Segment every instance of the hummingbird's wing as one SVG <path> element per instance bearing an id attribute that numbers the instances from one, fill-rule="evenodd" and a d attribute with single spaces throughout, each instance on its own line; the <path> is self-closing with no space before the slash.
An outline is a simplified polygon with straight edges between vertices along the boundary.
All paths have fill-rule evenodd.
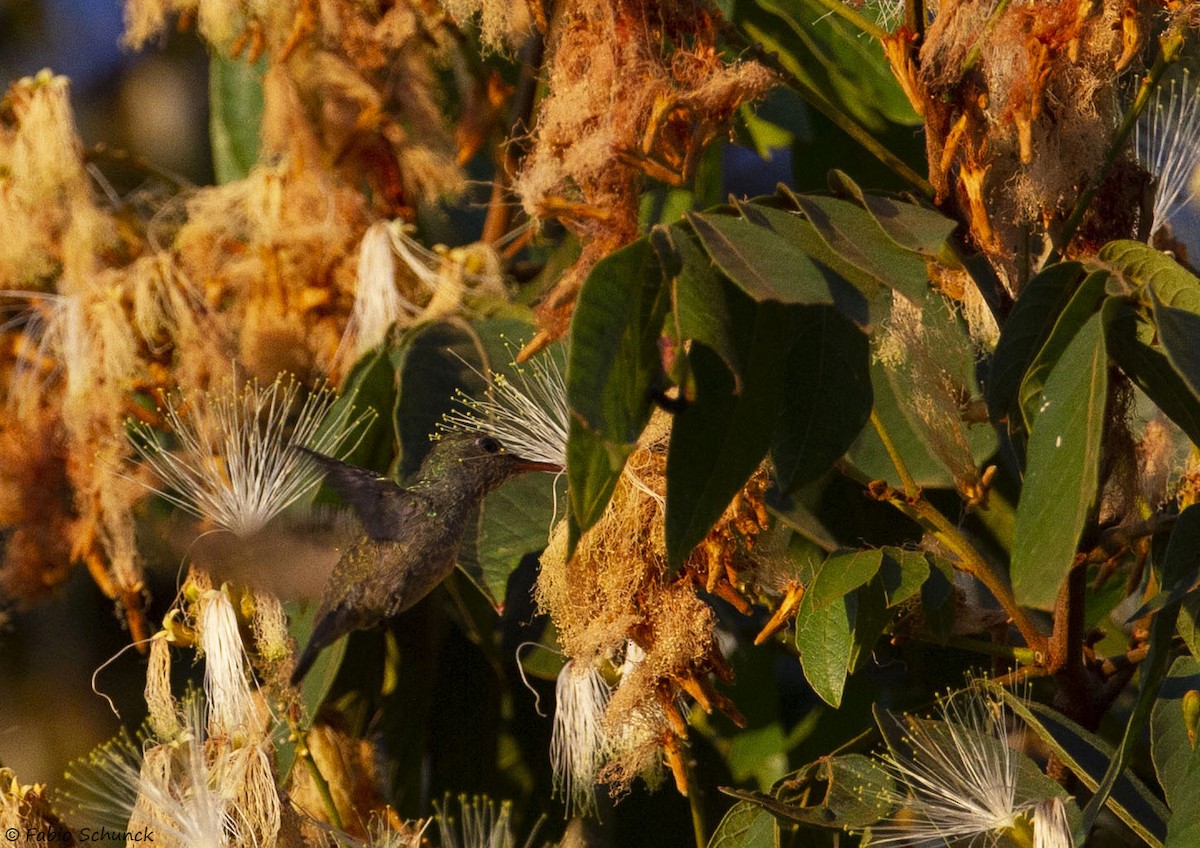
<path id="1" fill-rule="evenodd" d="M 416 519 L 428 512 L 431 506 L 427 498 L 400 486 L 390 479 L 373 471 L 345 463 L 303 447 L 297 448 L 318 464 L 325 474 L 325 480 L 343 500 L 352 506 L 361 521 L 368 536 L 375 541 L 400 541 Z"/>

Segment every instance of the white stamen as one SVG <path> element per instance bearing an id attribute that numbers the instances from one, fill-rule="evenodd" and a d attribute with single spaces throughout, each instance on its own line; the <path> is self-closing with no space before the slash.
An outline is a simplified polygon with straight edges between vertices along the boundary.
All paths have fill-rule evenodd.
<path id="1" fill-rule="evenodd" d="M 870 845 L 898 845 L 909 846 L 955 844 L 958 839 L 973 845 L 977 839 L 995 843 L 1002 832 L 1029 827 L 1029 817 L 1047 798 L 1018 798 L 1018 763 L 1008 744 L 1007 715 L 1001 702 L 980 686 L 971 686 L 946 698 L 941 705 L 942 720 L 901 719 L 907 731 L 902 741 L 907 750 L 891 749 L 881 760 L 898 787 L 880 800 L 899 812 L 871 829 Z"/>
<path id="2" fill-rule="evenodd" d="M 1033 822 L 1034 848 L 1073 848 L 1073 836 L 1063 801 L 1059 798 L 1050 798 L 1040 802 L 1034 809 Z"/>
<path id="3" fill-rule="evenodd" d="M 1200 165 L 1200 87 L 1192 84 L 1188 70 L 1184 69 L 1177 78 L 1172 78 L 1166 86 L 1160 83 L 1155 92 L 1154 99 L 1135 126 L 1134 147 L 1138 160 L 1155 178 L 1155 193 L 1150 231 L 1151 237 L 1196 196 L 1191 186 L 1193 176 Z"/>
<path id="4" fill-rule="evenodd" d="M 183 510 L 243 537 L 258 531 L 283 510 L 315 488 L 322 473 L 294 447 L 303 446 L 328 455 L 343 456 L 354 448 L 376 413 L 369 409 L 355 416 L 352 404 L 335 405 L 336 397 L 327 387 L 308 395 L 291 424 L 289 420 L 301 386 L 293 379 L 285 384 L 279 379 L 264 388 L 252 380 L 239 393 L 229 380 L 222 389 L 195 397 L 195 407 L 184 413 L 185 401 L 168 395 L 162 413 L 181 444 L 175 452 L 163 449 L 149 426 L 134 422 L 131 436 L 136 449 L 167 487 L 154 491 Z"/>
<path id="5" fill-rule="evenodd" d="M 554 792 L 565 800 L 568 813 L 587 814 L 596 811 L 595 788 L 599 773 L 611 748 L 602 724 L 610 692 L 608 685 L 598 670 L 591 664 L 582 665 L 571 659 L 564 665 L 558 676 L 556 686 L 556 704 L 550 753 L 554 769 Z"/>
<path id="6" fill-rule="evenodd" d="M 439 833 L 441 848 L 515 848 L 515 840 L 511 827 L 511 803 L 500 803 L 498 812 L 496 803 L 486 798 L 476 797 L 468 800 L 467 796 L 459 796 L 460 819 L 456 820 L 447 809 L 438 808 L 436 818 Z"/>
<path id="7" fill-rule="evenodd" d="M 480 431 L 496 437 L 511 453 L 529 460 L 552 463 L 565 467 L 569 417 L 564 376 L 553 352 L 548 351 L 517 367 L 514 379 L 492 371 L 485 399 L 474 399 L 460 392 L 455 400 L 462 408 L 446 414 L 442 426 L 444 430 Z"/>
<path id="8" fill-rule="evenodd" d="M 198 636 L 205 660 L 204 689 L 209 712 L 208 719 L 208 733 L 218 736 L 231 736 L 240 731 L 244 733 L 256 727 L 258 714 L 247 677 L 247 657 L 241 640 L 236 613 L 225 591 L 216 589 L 206 591 L 200 598 L 199 607 Z"/>

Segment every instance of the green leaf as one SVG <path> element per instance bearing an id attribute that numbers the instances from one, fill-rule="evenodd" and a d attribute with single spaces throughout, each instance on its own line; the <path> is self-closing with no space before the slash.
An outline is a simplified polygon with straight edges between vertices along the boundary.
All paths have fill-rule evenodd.
<path id="1" fill-rule="evenodd" d="M 860 669 L 872 653 L 879 639 L 894 617 L 893 612 L 889 609 L 887 591 L 880 574 L 876 573 L 869 582 L 854 591 L 855 602 L 854 607 L 855 615 L 853 641 L 848 663 L 848 670 L 852 673 Z"/>
<path id="2" fill-rule="evenodd" d="M 742 729 L 728 740 L 729 749 L 725 759 L 734 780 L 741 783 L 753 780 L 761 787 L 771 786 L 787 771 L 788 759 L 788 739 L 780 722 L 774 721 L 762 726 Z"/>
<path id="3" fill-rule="evenodd" d="M 725 301 L 725 285 L 714 268 L 711 260 L 698 243 L 693 233 L 682 226 L 674 226 L 669 231 L 671 240 L 680 264 L 680 269 L 671 282 L 671 288 L 677 337 L 681 340 L 693 340 L 709 347 L 723 359 L 735 381 L 735 392 L 741 392 L 741 368 L 735 348 L 729 313 Z"/>
<path id="4" fill-rule="evenodd" d="M 986 397 L 992 420 L 997 422 L 1017 411 L 1018 392 L 1025 374 L 1037 353 L 1048 338 L 1057 318 L 1068 302 L 1082 274 L 1083 266 L 1076 262 L 1065 262 L 1047 267 L 1026 285 L 1004 325 L 990 364 L 986 388 Z"/>
<path id="5" fill-rule="evenodd" d="M 1107 341 L 1111 354 L 1124 373 L 1174 422 L 1187 434 L 1194 444 L 1200 445 L 1200 400 L 1161 351 L 1140 340 L 1143 330 L 1147 336 L 1153 334 L 1149 327 L 1132 307 L 1123 306 L 1114 310 L 1114 315 L 1108 323 Z"/>
<path id="6" fill-rule="evenodd" d="M 817 265 L 811 258 L 771 231 L 755 225 L 743 219 L 708 213 L 691 213 L 687 217 L 703 246 L 723 273 L 756 302 L 770 301 L 787 304 L 833 304 L 828 276 L 831 272 Z"/>
<path id="7" fill-rule="evenodd" d="M 878 226 L 872 215 L 858 205 L 837 198 L 814 195 L 793 194 L 789 192 L 789 196 L 817 230 L 831 249 L 845 260 L 888 287 L 898 291 L 915 303 L 921 303 L 928 288 L 928 274 L 924 257 L 901 246 Z"/>
<path id="8" fill-rule="evenodd" d="M 378 414 L 354 449 L 345 459 L 349 463 L 383 472 L 387 470 L 397 452 L 394 413 L 397 397 L 396 373 L 392 365 L 386 342 L 361 356 L 343 381 L 340 396 L 328 415 L 332 421 L 344 405 L 352 404 L 356 409 L 373 408 Z"/>
<path id="9" fill-rule="evenodd" d="M 874 759 L 860 754 L 844 754 L 823 758 L 798 770 L 779 782 L 770 794 L 723 788 L 725 793 L 769 811 L 781 819 L 805 825 L 841 830 L 864 828 L 892 812 L 880 799 L 892 793 L 892 778 Z M 813 797 L 822 798 L 818 804 L 806 803 Z"/>
<path id="10" fill-rule="evenodd" d="M 1024 700 L 1003 687 L 995 688 L 1009 706 L 1090 791 L 1096 791 L 1114 755 L 1114 747 L 1048 707 Z M 1167 832 L 1168 810 L 1139 779 L 1126 772 L 1119 776 L 1106 804 L 1112 811 L 1149 845 L 1161 848 Z"/>
<path id="11" fill-rule="evenodd" d="M 912 551 L 894 547 L 886 547 L 882 549 L 884 556 L 879 573 L 886 594 L 887 606 L 893 608 L 900 605 L 917 594 L 930 576 L 930 564 L 925 553 L 920 551 Z"/>
<path id="12" fill-rule="evenodd" d="M 789 492 L 820 477 L 853 444 L 869 417 L 873 402 L 869 364 L 869 345 L 867 337 L 837 311 L 827 307 L 810 307 L 801 310 L 796 340 L 789 356 L 785 393 L 778 432 L 772 449 L 777 481 L 783 492 Z"/>
<path id="13" fill-rule="evenodd" d="M 1167 358 L 1195 394 L 1200 394 L 1200 315 L 1190 311 L 1165 305 L 1154 293 L 1152 288 L 1151 293 L 1155 329 Z"/>
<path id="14" fill-rule="evenodd" d="M 806 599 L 817 608 L 844 597 L 873 578 L 879 570 L 883 562 L 884 552 L 879 549 L 850 552 L 829 557 L 821 565 L 814 579 L 807 588 Z"/>
<path id="15" fill-rule="evenodd" d="M 263 77 L 266 65 L 265 57 L 253 64 L 227 57 L 215 50 L 210 57 L 209 97 L 210 101 L 210 135 L 214 172 L 219 185 L 243 179 L 258 161 L 259 139 L 263 108 Z"/>
<path id="16" fill-rule="evenodd" d="M 552 522 L 556 513 L 553 477 L 542 472 L 519 476 L 508 481 L 486 497 L 480 507 L 472 543 L 469 550 L 465 542 L 458 564 L 499 613 L 503 611 L 509 578 L 526 555 L 540 551 L 546 547 Z"/>
<path id="17" fill-rule="evenodd" d="M 475 329 L 463 321 L 451 319 L 422 324 L 405 333 L 391 355 L 398 386 L 398 397 L 395 410 L 396 432 L 400 442 L 399 475 L 401 479 L 409 477 L 419 469 L 431 446 L 431 440 L 445 414 L 453 409 L 456 389 L 475 395 L 483 391 L 486 383 L 481 375 L 488 367 L 483 343 Z"/>
<path id="18" fill-rule="evenodd" d="M 838 598 L 822 605 L 815 603 L 812 593 L 808 592 L 801 601 L 795 620 L 795 642 L 804 674 L 816 694 L 833 707 L 839 708 L 854 647 L 854 631 L 857 601 L 854 595 Z"/>
<path id="19" fill-rule="evenodd" d="M 875 134 L 891 142 L 893 135 L 903 138 L 903 127 L 920 126 L 920 121 L 889 68 L 879 45 L 848 23 L 828 14 L 828 9 L 811 0 L 760 0 L 737 3 L 734 21 L 750 38 L 763 44 L 766 49 L 777 54 L 784 67 L 827 98 L 831 103 Z"/>
<path id="20" fill-rule="evenodd" d="M 1125 288 L 1125 293 L 1137 293 L 1146 304 L 1150 306 L 1145 287 L 1152 288 L 1154 295 L 1167 305 L 1195 312 L 1200 311 L 1200 282 L 1169 255 L 1141 242 L 1120 239 L 1104 246 L 1096 257 L 1101 266 L 1112 273 Z"/>
<path id="21" fill-rule="evenodd" d="M 932 209 L 910 202 L 903 202 L 883 195 L 864 192 L 845 172 L 835 169 L 829 173 L 830 187 L 839 195 L 851 198 L 868 212 L 875 223 L 900 247 L 933 258 L 941 257 L 951 235 L 958 226 L 958 222 Z"/>
<path id="22" fill-rule="evenodd" d="M 1193 657 L 1200 657 L 1200 595 L 1194 594 L 1182 600 L 1177 621 L 1178 632 Z"/>
<path id="23" fill-rule="evenodd" d="M 880 799 L 888 795 L 894 781 L 875 759 L 861 754 L 842 754 L 822 759 L 799 772 L 799 776 L 788 778 L 776 787 L 775 794 L 786 803 L 796 797 L 806 797 L 808 788 L 824 784 L 827 788 L 819 807 L 791 807 L 792 818 L 798 822 L 845 829 L 857 829 L 873 823 L 890 812 Z"/>
<path id="24" fill-rule="evenodd" d="M 1018 508 L 1011 571 L 1014 592 L 1021 605 L 1047 609 L 1053 605 L 1060 584 L 1071 567 L 1080 537 L 1097 495 L 1099 479 L 1099 462 L 1107 396 L 1107 359 L 1102 318 L 1098 313 L 1084 324 L 1062 354 L 1044 386 L 1042 406 L 1034 420 L 1029 443 L 1027 470 Z"/>
<path id="25" fill-rule="evenodd" d="M 708 848 L 777 848 L 777 825 L 773 816 L 759 806 L 747 801 L 740 801 L 727 811 L 714 832 L 708 844 Z"/>
<path id="26" fill-rule="evenodd" d="M 669 301 L 669 289 L 664 284 L 660 260 L 648 239 L 642 238 L 596 263 L 579 294 L 573 318 L 566 380 L 569 405 L 574 412 L 568 442 L 568 487 L 573 517 L 578 531 L 587 530 L 601 517 L 627 459 L 651 413 L 650 391 L 662 373 L 657 343 Z"/>
<path id="27" fill-rule="evenodd" d="M 1018 400 L 1027 431 L 1031 431 L 1033 422 L 1044 402 L 1043 391 L 1046 380 L 1079 330 L 1098 310 L 1105 297 L 1105 286 L 1109 278 L 1106 271 L 1090 273 L 1078 287 L 1058 317 L 1049 335 L 1030 364 L 1020 386 Z"/>
<path id="28" fill-rule="evenodd" d="M 789 211 L 758 203 L 734 203 L 744 220 L 775 233 L 812 259 L 820 266 L 826 267 L 832 272 L 831 285 L 836 287 L 835 279 L 840 278 L 851 285 L 867 298 L 873 298 L 878 294 L 880 286 L 886 283 L 848 260 L 831 247 L 811 221 L 807 220 L 797 211 Z M 926 276 L 922 265 L 920 285 L 925 285 Z"/>
<path id="29" fill-rule="evenodd" d="M 676 415 L 668 451 L 665 531 L 668 562 L 676 569 L 703 538 L 765 456 L 775 433 L 783 398 L 783 382 L 779 364 L 793 342 L 797 311 L 772 303 L 756 304 L 730 286 L 726 291 L 731 326 L 737 334 L 735 341 L 737 358 L 743 365 L 743 391 L 735 395 L 735 382 L 719 356 L 704 345 L 694 345 L 686 356 L 696 384 L 695 398 Z"/>
<path id="30" fill-rule="evenodd" d="M 1197 775 L 1200 764 L 1200 752 L 1196 751 L 1196 738 L 1189 738 L 1188 729 L 1184 721 L 1183 698 L 1190 691 L 1200 691 L 1200 663 L 1193 657 L 1177 657 L 1163 682 L 1151 713 L 1150 734 L 1151 753 L 1156 773 L 1174 818 L 1189 808 L 1193 819 L 1200 814 L 1200 780 Z"/>

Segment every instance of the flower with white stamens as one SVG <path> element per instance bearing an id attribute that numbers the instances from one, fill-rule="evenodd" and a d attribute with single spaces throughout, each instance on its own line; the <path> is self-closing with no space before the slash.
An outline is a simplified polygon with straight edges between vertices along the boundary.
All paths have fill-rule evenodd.
<path id="1" fill-rule="evenodd" d="M 870 846 L 994 846 L 1004 843 L 1006 836 L 1025 844 L 1070 848 L 1071 836 L 1061 796 L 1039 797 L 1019 780 L 1021 755 L 1008 745 L 1008 714 L 999 698 L 979 685 L 972 685 L 943 699 L 940 720 L 901 718 L 895 719 L 903 734 L 884 733 L 890 750 L 881 758 L 883 766 L 893 779 L 895 787 L 880 800 L 894 811 L 888 819 L 870 828 Z"/>
<path id="2" fill-rule="evenodd" d="M 66 776 L 70 789 L 64 794 L 82 820 L 115 830 L 154 830 L 156 845 L 204 848 L 231 848 L 240 844 L 238 816 L 219 781 L 212 779 L 218 763 L 209 763 L 201 704 L 197 697 L 182 712 L 183 726 L 176 740 L 147 747 L 143 752 L 125 733 L 95 750 L 88 758 L 72 765 Z"/>
<path id="3" fill-rule="evenodd" d="M 237 615 L 225 589 L 209 589 L 202 594 L 198 602 L 197 638 L 205 661 L 204 688 L 208 711 L 208 729 L 211 734 L 225 736 L 243 733 L 261 723 L 248 676 L 248 661 L 239 630 Z"/>
<path id="4" fill-rule="evenodd" d="M 511 453 L 529 460 L 552 463 L 565 467 L 569 422 L 569 413 L 564 375 L 554 351 L 547 351 L 520 365 L 515 364 L 513 377 L 491 371 L 488 387 L 482 400 L 459 393 L 455 400 L 461 408 L 452 411 L 444 417 L 442 428 L 447 431 L 477 431 L 486 433 L 498 439 Z"/>
<path id="5" fill-rule="evenodd" d="M 596 809 L 595 788 L 600 771 L 609 752 L 609 741 L 603 727 L 603 718 L 610 694 L 609 686 L 597 668 L 589 663 L 580 663 L 573 659 L 565 663 L 558 676 L 556 686 L 556 707 L 553 725 L 550 753 L 553 765 L 555 793 L 564 799 L 569 813 L 573 810 L 578 814 L 594 813 Z"/>
<path id="6" fill-rule="evenodd" d="M 461 794 L 458 798 L 459 813 L 457 817 L 451 813 L 449 796 L 441 805 L 434 804 L 441 848 L 516 848 L 517 843 L 511 826 L 511 803 L 503 802 L 498 805 L 489 798 L 476 796 L 471 798 Z M 536 834 L 536 830 L 525 842 L 525 848 L 529 848 Z"/>
<path id="7" fill-rule="evenodd" d="M 153 490 L 175 505 L 241 537 L 255 533 L 287 507 L 317 487 L 322 475 L 319 469 L 295 448 L 301 446 L 328 455 L 341 457 L 352 451 L 376 413 L 369 409 L 356 415 L 352 404 L 336 402 L 338 398 L 327 388 L 318 389 L 298 404 L 300 385 L 293 379 L 277 379 L 265 388 L 253 380 L 238 390 L 230 379 L 220 388 L 187 400 L 170 394 L 161 412 L 180 443 L 175 451 L 164 448 L 151 428 L 141 423 L 131 424 L 132 440 L 139 454 L 153 469 L 165 487 Z"/>
<path id="8" fill-rule="evenodd" d="M 1178 76 L 1158 85 L 1153 99 L 1141 116 L 1134 129 L 1134 149 L 1139 162 L 1154 177 L 1154 199 L 1149 233 L 1151 237 L 1195 198 L 1192 180 L 1200 164 L 1200 85 L 1193 84 L 1185 68 Z"/>

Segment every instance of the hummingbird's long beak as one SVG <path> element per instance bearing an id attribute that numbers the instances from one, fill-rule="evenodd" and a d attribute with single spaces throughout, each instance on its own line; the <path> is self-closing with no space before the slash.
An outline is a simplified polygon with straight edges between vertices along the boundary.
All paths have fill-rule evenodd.
<path id="1" fill-rule="evenodd" d="M 518 457 L 513 466 L 519 471 L 539 471 L 557 473 L 565 470 L 564 467 L 556 463 L 535 461 L 522 459 Z"/>

